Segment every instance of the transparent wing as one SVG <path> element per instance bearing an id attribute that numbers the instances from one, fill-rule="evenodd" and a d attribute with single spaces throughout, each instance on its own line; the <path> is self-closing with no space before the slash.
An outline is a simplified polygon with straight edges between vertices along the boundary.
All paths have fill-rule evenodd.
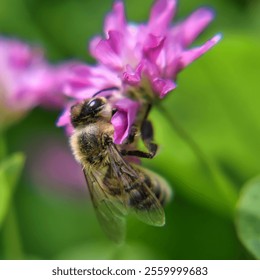
<path id="1" fill-rule="evenodd" d="M 111 145 L 109 148 L 109 153 L 111 166 L 110 171 L 110 178 L 117 178 L 116 180 L 121 183 L 122 195 L 123 201 L 128 211 L 134 213 L 137 217 L 137 218 L 145 223 L 155 226 L 163 226 L 165 223 L 165 217 L 164 210 L 160 202 L 157 198 L 155 194 L 152 190 L 152 184 L 148 183 L 149 176 L 140 168 L 136 168 L 132 165 L 126 162 L 120 154 L 115 146 Z"/>
<path id="2" fill-rule="evenodd" d="M 102 174 L 96 170 L 90 169 L 89 170 L 83 169 L 91 197 L 96 213 L 98 219 L 102 228 L 108 237 L 112 240 L 117 243 L 122 243 L 125 238 L 125 216 L 127 212 L 124 205 L 121 200 L 111 195 L 108 190 L 107 186 L 104 185 L 102 177 L 104 177 L 104 174 Z"/>
<path id="3" fill-rule="evenodd" d="M 164 194 L 163 201 L 160 203 L 163 204 L 163 205 L 167 203 L 172 199 L 173 195 L 172 189 L 169 183 L 162 177 L 158 174 L 153 171 L 152 171 L 141 166 L 136 166 L 134 167 L 140 170 L 144 173 L 151 177 L 152 178 L 159 183 L 162 191 L 163 191 L 163 196 Z"/>

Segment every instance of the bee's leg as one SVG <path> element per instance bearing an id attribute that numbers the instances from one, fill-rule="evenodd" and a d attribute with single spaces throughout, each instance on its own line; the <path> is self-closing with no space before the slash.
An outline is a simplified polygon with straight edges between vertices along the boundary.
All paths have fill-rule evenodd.
<path id="1" fill-rule="evenodd" d="M 130 156 L 135 156 L 145 158 L 153 158 L 157 152 L 158 146 L 157 144 L 153 143 L 153 128 L 151 122 L 148 120 L 144 120 L 142 124 L 141 131 L 141 136 L 144 143 L 144 144 L 148 150 L 148 152 L 145 152 L 137 150 L 121 150 L 121 154 L 125 156 L 125 155 Z"/>
<path id="2" fill-rule="evenodd" d="M 130 144 L 134 142 L 136 137 L 139 133 L 138 133 L 141 129 L 141 135 L 143 142 L 144 140 L 143 134 L 142 130 L 145 129 L 145 123 L 148 122 L 150 123 L 151 128 L 152 130 L 152 125 L 151 124 L 148 120 L 147 122 L 147 118 L 151 109 L 152 105 L 150 104 L 151 103 L 147 104 L 147 109 L 146 107 L 145 112 L 143 118 L 143 119 L 140 126 L 139 125 L 133 124 L 130 130 L 129 135 L 126 142 L 128 144 Z M 153 138 L 153 129 L 151 137 Z"/>
<path id="3" fill-rule="evenodd" d="M 141 136 L 144 143 L 144 144 L 148 150 L 148 152 L 145 152 L 137 150 L 122 150 L 121 153 L 122 155 L 135 156 L 145 158 L 153 158 L 157 152 L 158 146 L 157 144 L 153 143 L 153 130 L 152 123 L 148 120 L 144 120 L 141 127 Z"/>
<path id="4" fill-rule="evenodd" d="M 153 131 L 152 127 L 151 122 L 146 120 L 142 126 L 141 136 L 145 146 L 148 150 L 148 152 L 141 151 L 137 150 L 121 150 L 121 154 L 124 156 L 135 156 L 145 158 L 153 158 L 155 155 L 157 151 L 158 145 L 152 142 L 153 138 Z"/>
<path id="5" fill-rule="evenodd" d="M 148 120 L 144 120 L 141 129 L 141 136 L 144 143 L 144 144 L 148 150 L 151 155 L 152 153 L 153 157 L 156 153 L 158 148 L 158 145 L 153 142 L 154 135 L 152 123 Z"/>
<path id="6" fill-rule="evenodd" d="M 145 152 L 137 150 L 122 150 L 121 153 L 122 155 L 135 156 L 145 158 L 153 158 L 157 152 L 158 146 L 157 144 L 153 143 L 154 134 L 153 129 L 152 123 L 148 120 L 147 121 L 147 117 L 150 111 L 151 107 L 151 105 L 149 104 L 145 113 L 145 116 L 143 121 L 141 125 L 141 137 L 143 141 L 145 146 L 148 150 L 148 152 Z M 132 128 L 129 135 L 128 142 L 129 143 L 133 143 L 138 130 L 135 126 L 132 126 Z"/>
<path id="7" fill-rule="evenodd" d="M 132 125 L 129 135 L 127 139 L 127 144 L 130 144 L 134 142 L 135 140 L 135 138 L 137 134 L 138 129 L 137 129 L 136 125 Z"/>
<path id="8" fill-rule="evenodd" d="M 156 148 L 155 152 L 145 152 L 137 150 L 122 150 L 120 151 L 121 155 L 126 156 L 134 156 L 144 158 L 153 158 L 156 153 L 157 147 Z"/>

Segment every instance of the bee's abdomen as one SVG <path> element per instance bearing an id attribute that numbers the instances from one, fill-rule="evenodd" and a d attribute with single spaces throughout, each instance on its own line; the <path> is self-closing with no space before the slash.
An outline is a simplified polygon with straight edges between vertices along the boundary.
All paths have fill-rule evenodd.
<path id="1" fill-rule="evenodd" d="M 154 179 L 152 184 L 151 182 L 150 188 L 153 193 L 155 196 L 159 201 L 162 206 L 164 205 L 166 201 L 167 195 L 165 191 L 161 186 L 159 182 L 155 178 L 155 181 Z"/>
<path id="2" fill-rule="evenodd" d="M 165 193 L 160 186 L 159 182 L 156 180 L 151 180 L 148 176 L 144 175 L 143 180 L 139 180 L 135 183 L 127 190 L 126 190 L 129 194 L 129 203 L 131 207 L 134 207 L 140 210 L 145 209 L 150 209 L 154 207 L 156 202 L 156 198 L 160 203 L 162 205 L 164 205 L 166 194 Z"/>

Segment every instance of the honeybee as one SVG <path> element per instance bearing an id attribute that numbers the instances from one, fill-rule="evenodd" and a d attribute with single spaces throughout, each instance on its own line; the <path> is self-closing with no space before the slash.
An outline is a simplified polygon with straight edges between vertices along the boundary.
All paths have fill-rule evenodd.
<path id="1" fill-rule="evenodd" d="M 125 237 L 125 218 L 129 213 L 133 213 L 137 218 L 145 223 L 155 226 L 163 226 L 165 223 L 165 216 L 163 206 L 170 198 L 171 192 L 167 182 L 160 176 L 136 164 L 130 163 L 126 157 L 132 156 L 152 158 L 156 152 L 157 146 L 152 141 L 152 135 L 151 126 L 145 119 L 142 126 L 142 136 L 150 152 L 144 152 L 130 149 L 131 145 L 117 145 L 113 142 L 114 128 L 111 123 L 111 119 L 117 109 L 111 107 L 107 99 L 103 97 L 93 97 L 71 107 L 71 122 L 74 127 L 74 132 L 70 139 L 70 145 L 75 158 L 81 165 L 84 173 L 91 197 L 97 216 L 102 228 L 109 238 L 118 243 L 122 242 Z M 134 141 L 134 135 L 129 135 L 129 143 Z"/>

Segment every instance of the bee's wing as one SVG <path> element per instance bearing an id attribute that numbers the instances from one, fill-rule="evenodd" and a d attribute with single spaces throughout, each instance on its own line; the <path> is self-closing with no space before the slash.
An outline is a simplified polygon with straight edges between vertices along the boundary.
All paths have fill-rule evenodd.
<path id="1" fill-rule="evenodd" d="M 110 176 L 117 178 L 119 182 L 121 182 L 123 200 L 126 204 L 126 208 L 137 216 L 137 218 L 145 223 L 155 226 L 163 226 L 165 223 L 165 218 L 164 209 L 155 195 L 149 187 L 145 182 L 141 169 L 135 168 L 124 160 L 114 144 L 109 147 L 110 152 L 109 152 L 111 167 L 111 172 L 114 173 Z"/>
<path id="2" fill-rule="evenodd" d="M 165 204 L 169 202 L 172 198 L 173 195 L 171 186 L 169 184 L 163 177 L 156 173 L 155 172 L 143 167 L 143 166 L 138 165 L 137 167 L 135 164 L 135 167 L 152 178 L 154 178 L 155 181 L 159 182 L 161 188 L 165 195 L 163 204 Z"/>
<path id="3" fill-rule="evenodd" d="M 98 219 L 102 228 L 108 237 L 112 240 L 117 243 L 122 243 L 125 238 L 125 220 L 124 218 L 127 213 L 124 204 L 118 199 L 108 193 L 107 188 L 104 184 L 102 180 L 102 174 L 96 170 L 91 169 L 87 170 L 83 168 L 84 174 L 86 179 L 90 194 L 96 213 Z"/>

